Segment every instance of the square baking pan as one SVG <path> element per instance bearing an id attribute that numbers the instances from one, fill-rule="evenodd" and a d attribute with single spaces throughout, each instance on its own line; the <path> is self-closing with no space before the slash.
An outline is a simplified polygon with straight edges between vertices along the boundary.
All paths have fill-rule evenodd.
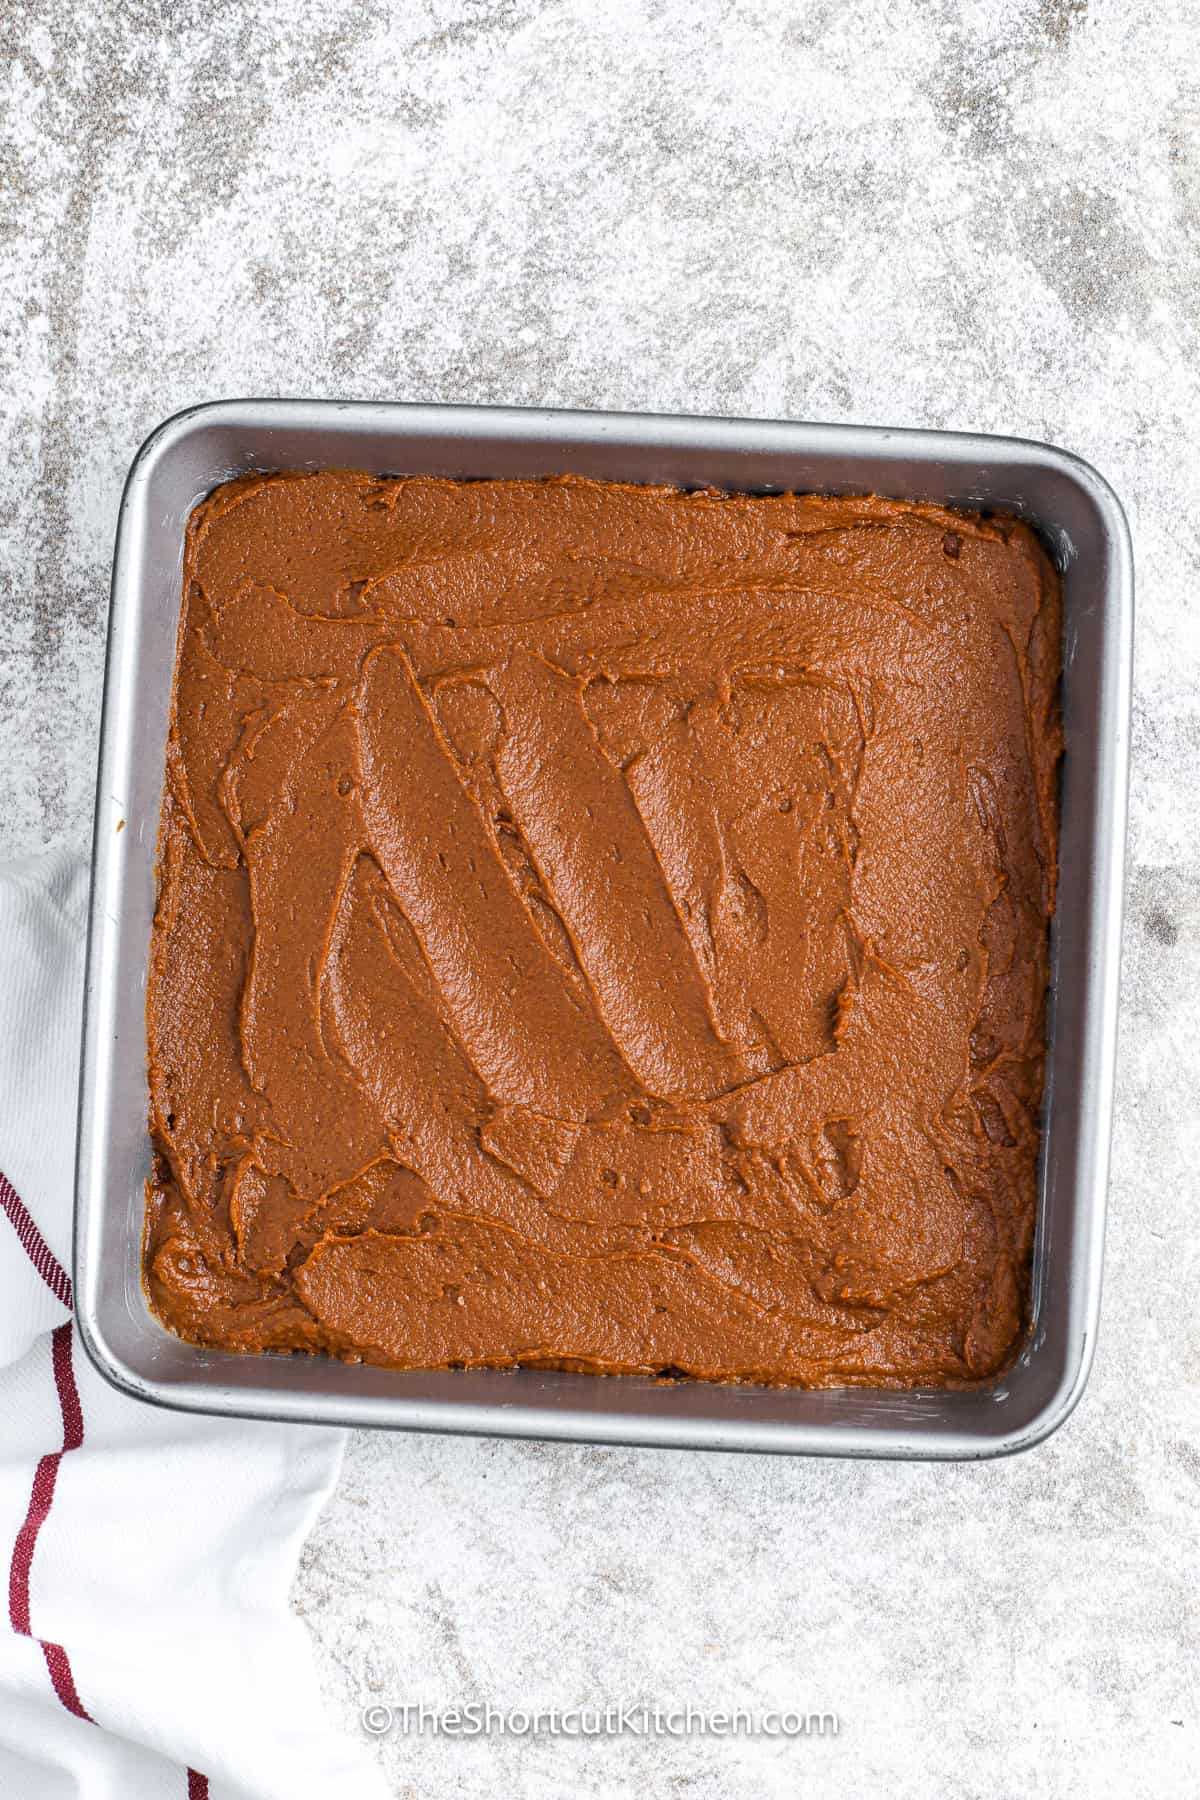
<path id="1" fill-rule="evenodd" d="M 114 563 L 98 780 L 78 1133 L 75 1258 L 76 1317 L 91 1360 L 121 1390 L 159 1404 L 213 1413 L 353 1425 L 664 1446 L 920 1458 L 979 1458 L 1033 1446 L 1065 1420 L 1085 1385 L 1097 1331 L 1113 1088 L 1128 770 L 1132 639 L 1132 565 L 1128 529 L 1114 493 L 1087 463 L 1047 445 L 989 436 L 832 425 L 489 408 L 274 400 L 217 402 L 180 413 L 154 431 L 135 458 L 122 499 Z M 990 1385 L 958 1390 L 780 1389 L 535 1370 L 396 1372 L 300 1355 L 242 1356 L 195 1347 L 172 1336 L 150 1314 L 141 1284 L 140 1245 L 150 1153 L 144 1010 L 158 831 L 187 516 L 217 484 L 248 471 L 328 468 L 463 478 L 534 477 L 570 472 L 605 479 L 758 492 L 868 493 L 1021 514 L 1038 530 L 1063 575 L 1065 618 L 1060 880 L 1053 932 L 1049 1051 L 1030 1329 L 1015 1363 Z"/>

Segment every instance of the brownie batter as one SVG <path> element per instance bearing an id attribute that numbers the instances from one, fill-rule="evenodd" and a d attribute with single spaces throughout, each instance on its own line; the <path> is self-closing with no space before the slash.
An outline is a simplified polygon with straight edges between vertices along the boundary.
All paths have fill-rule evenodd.
<path id="1" fill-rule="evenodd" d="M 399 1367 L 536 1365 L 798 1384 L 905 1387 L 979 1380 L 1012 1357 L 1027 1314 L 1055 865 L 1061 605 L 1053 568 L 1026 526 L 874 498 L 749 497 L 561 480 L 466 483 L 330 472 L 233 481 L 197 509 L 189 526 L 148 1000 L 154 1174 L 148 1186 L 145 1281 L 159 1319 L 190 1341 L 242 1351 L 305 1350 Z"/>

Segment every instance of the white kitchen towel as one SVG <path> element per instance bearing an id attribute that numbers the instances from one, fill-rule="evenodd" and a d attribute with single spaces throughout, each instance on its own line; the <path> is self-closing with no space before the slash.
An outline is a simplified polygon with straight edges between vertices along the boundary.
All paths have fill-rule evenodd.
<path id="1" fill-rule="evenodd" d="M 0 868 L 0 1558 L 7 1558 L 9 1633 L 0 1632 L 0 1795 L 13 1800 L 227 1800 L 382 1800 L 387 1791 L 364 1746 L 328 1728 L 304 1628 L 288 1609 L 288 1593 L 299 1551 L 338 1475 L 345 1434 L 313 1428 L 203 1419 L 149 1407 L 115 1391 L 91 1368 L 71 1325 L 70 1255 L 74 1129 L 80 1027 L 86 871 L 75 858 L 56 853 Z"/>

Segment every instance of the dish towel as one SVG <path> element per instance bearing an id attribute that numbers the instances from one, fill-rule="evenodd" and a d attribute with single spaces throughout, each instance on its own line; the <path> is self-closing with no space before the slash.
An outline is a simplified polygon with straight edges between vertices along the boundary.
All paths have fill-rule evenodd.
<path id="1" fill-rule="evenodd" d="M 326 1724 L 305 1629 L 289 1610 L 288 1593 L 299 1551 L 338 1475 L 346 1434 L 325 1429 L 208 1419 L 153 1408 L 116 1392 L 92 1368 L 71 1325 L 71 1215 L 87 879 L 84 866 L 63 852 L 0 867 L 0 1488 L 0 1561 L 8 1564 L 8 1634 L 0 1628 L 0 1795 L 17 1800 L 324 1800 L 384 1800 L 387 1790 L 364 1745 Z"/>

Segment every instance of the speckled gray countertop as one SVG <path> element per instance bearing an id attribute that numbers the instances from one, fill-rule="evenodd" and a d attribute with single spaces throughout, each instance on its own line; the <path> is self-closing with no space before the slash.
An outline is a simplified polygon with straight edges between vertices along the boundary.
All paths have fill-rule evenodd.
<path id="1" fill-rule="evenodd" d="M 367 1700 L 489 1701 L 500 1707 L 636 1701 L 832 1709 L 843 1721 L 837 1739 L 381 1740 L 378 1751 L 400 1796 L 691 1794 L 710 1797 L 1188 1796 L 1197 1792 L 1200 1526 L 1200 848 L 1200 14 L 1192 0 L 557 0 L 288 0 L 226 8 L 184 0 L 33 2 L 6 10 L 0 218 L 0 395 L 7 425 L 0 474 L 0 854 L 88 836 L 109 553 L 124 468 L 150 426 L 189 401 L 245 393 L 542 403 L 966 427 L 1052 439 L 1096 462 L 1124 498 L 1134 530 L 1139 590 L 1131 861 L 1114 1171 L 1103 1330 L 1089 1394 L 1060 1436 L 1025 1457 L 985 1467 L 868 1465 L 361 1435 L 352 1440 L 341 1486 L 308 1546 L 293 1597 L 315 1638 L 331 1706 L 352 1731 Z"/>

